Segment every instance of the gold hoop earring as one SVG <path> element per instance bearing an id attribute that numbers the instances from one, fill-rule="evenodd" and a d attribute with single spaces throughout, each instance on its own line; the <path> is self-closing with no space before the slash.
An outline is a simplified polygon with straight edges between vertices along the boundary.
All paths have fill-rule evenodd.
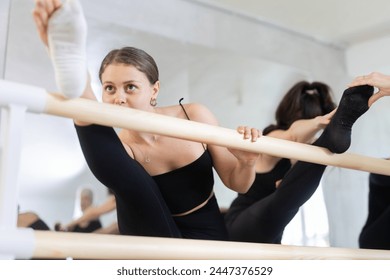
<path id="1" fill-rule="evenodd" d="M 152 98 L 150 101 L 150 105 L 154 107 L 158 104 L 157 103 L 156 98 Z"/>

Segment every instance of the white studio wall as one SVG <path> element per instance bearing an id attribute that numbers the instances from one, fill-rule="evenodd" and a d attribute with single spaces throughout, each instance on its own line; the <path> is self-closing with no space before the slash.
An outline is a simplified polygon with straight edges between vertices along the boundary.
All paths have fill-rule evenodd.
<path id="1" fill-rule="evenodd" d="M 363 42 L 352 46 L 346 49 L 346 62 L 348 74 L 353 77 L 360 75 L 367 74 L 374 71 L 377 71 L 385 73 L 390 73 L 390 55 L 388 51 L 390 44 L 390 36 L 383 36 L 383 37 Z"/>

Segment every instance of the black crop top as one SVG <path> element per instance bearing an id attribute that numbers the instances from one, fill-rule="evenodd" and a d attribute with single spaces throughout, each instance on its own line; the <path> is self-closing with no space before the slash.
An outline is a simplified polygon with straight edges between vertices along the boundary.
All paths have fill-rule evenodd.
<path id="1" fill-rule="evenodd" d="M 212 159 L 207 149 L 198 159 L 187 165 L 163 174 L 153 176 L 153 178 L 156 182 L 172 214 L 180 214 L 188 211 L 205 202 L 209 197 L 213 190 L 214 181 L 212 167 Z"/>
<path id="2" fill-rule="evenodd" d="M 291 167 L 291 161 L 288 159 L 280 159 L 277 163 L 269 172 L 263 173 L 257 173 L 254 181 L 251 187 L 248 192 L 239 196 L 251 197 L 256 199 L 260 199 L 265 197 L 273 193 L 276 189 L 276 182 L 282 179 Z M 267 135 L 272 131 L 280 129 L 277 125 L 268 125 L 263 131 L 263 135 Z"/>
<path id="3" fill-rule="evenodd" d="M 374 185 L 381 186 L 385 186 L 386 188 L 388 185 L 390 190 L 390 176 L 378 174 L 372 173 L 370 173 L 369 176 L 370 183 Z"/>
<path id="4" fill-rule="evenodd" d="M 241 196 L 246 196 L 258 198 L 262 198 L 267 196 L 272 193 L 276 190 L 276 182 L 282 179 L 291 167 L 291 163 L 289 159 L 280 159 L 277 163 L 272 170 L 266 173 L 256 173 L 256 177 L 254 182 L 248 192 Z"/>

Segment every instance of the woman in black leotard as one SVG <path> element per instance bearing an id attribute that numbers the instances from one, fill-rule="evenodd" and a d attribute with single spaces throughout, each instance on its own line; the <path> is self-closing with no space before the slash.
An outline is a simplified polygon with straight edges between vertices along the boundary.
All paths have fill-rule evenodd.
<path id="1" fill-rule="evenodd" d="M 312 195 L 316 190 L 324 170 L 325 166 L 301 162 L 296 163 L 293 168 L 289 159 L 282 159 L 262 154 L 256 165 L 256 178 L 254 183 L 247 193 L 239 195 L 232 203 L 225 216 L 228 232 L 232 240 L 239 241 L 280 244 L 284 229 L 293 218 L 299 209 Z M 264 134 L 273 137 L 304 143 L 310 143 L 317 132 L 325 127 L 334 113 L 335 106 L 332 100 L 330 88 L 323 83 L 315 82 L 311 84 L 307 82 L 300 82 L 293 86 L 287 93 L 282 100 L 276 111 L 276 125 L 271 125 L 264 130 Z M 356 116 L 345 114 L 345 119 L 353 120 L 367 109 L 367 101 L 372 93 L 372 88 L 351 89 L 345 92 L 341 101 L 338 111 L 323 134 L 313 145 L 325 147 L 336 153 L 344 152 L 349 146 L 349 139 L 341 139 L 352 126 L 353 122 L 346 122 L 340 121 L 344 111 L 348 105 L 360 107 Z M 340 129 L 335 127 L 349 128 L 340 134 L 341 138 L 339 143 L 329 135 Z M 359 92 L 360 101 L 350 99 L 354 91 Z"/>
<path id="2" fill-rule="evenodd" d="M 390 176 L 371 173 L 369 176 L 368 216 L 365 224 L 363 227 L 359 237 L 359 244 L 360 248 L 375 249 L 383 249 L 390 250 Z M 369 101 L 369 105 L 371 105 L 382 97 L 390 96 L 390 76 L 379 72 L 373 72 L 366 75 L 356 77 L 350 84 L 351 87 L 365 85 L 375 86 L 378 90 Z"/>
<path id="3" fill-rule="evenodd" d="M 359 244 L 360 248 L 373 249 L 383 249 L 390 250 L 390 176 L 387 176 L 378 174 L 370 173 L 369 178 L 369 189 L 368 212 L 368 217 L 359 237 Z"/>
<path id="4" fill-rule="evenodd" d="M 113 128 L 82 122 L 75 120 L 76 129 L 85 158 L 91 170 L 98 180 L 111 189 L 115 196 L 119 229 L 122 234 L 135 235 L 227 240 L 225 225 L 213 192 L 213 167 L 225 185 L 238 192 L 246 192 L 253 182 L 255 175 L 255 164 L 258 154 L 205 144 L 124 129 L 117 134 Z M 194 121 L 217 125 L 217 121 L 211 112 L 200 104 L 187 104 L 164 107 L 156 107 L 160 86 L 158 69 L 152 57 L 142 50 L 130 47 L 111 51 L 102 62 L 99 75 L 103 88 L 102 96 L 103 102 L 137 109 L 182 119 L 189 118 Z M 81 7 L 77 1 L 67 2 L 63 5 L 54 0 L 37 1 L 34 16 L 40 36 L 48 46 L 56 73 L 57 82 L 64 96 L 72 97 L 77 88 L 85 88 L 81 94 L 83 98 L 96 100 L 88 81 L 80 79 L 79 70 L 86 70 L 83 65 L 85 44 L 85 36 L 84 19 Z M 243 134 L 243 141 L 256 141 L 260 131 L 246 127 L 239 127 L 239 132 Z M 73 87 L 71 83 L 81 83 L 81 86 Z M 71 87 L 73 92 L 67 96 L 67 91 Z"/>

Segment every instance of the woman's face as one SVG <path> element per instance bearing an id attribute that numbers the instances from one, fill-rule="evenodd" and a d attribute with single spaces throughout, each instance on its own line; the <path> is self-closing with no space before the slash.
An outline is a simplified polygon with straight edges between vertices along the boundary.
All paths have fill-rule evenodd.
<path id="1" fill-rule="evenodd" d="M 84 211 L 89 207 L 92 205 L 92 199 L 89 195 L 82 192 L 81 194 L 80 201 L 80 207 L 82 211 Z"/>
<path id="2" fill-rule="evenodd" d="M 106 67 L 102 75 L 102 87 L 103 93 L 102 98 L 104 103 L 110 103 L 142 110 L 150 110 L 153 108 L 150 104 L 150 100 L 157 97 L 159 89 L 159 84 L 158 80 L 155 84 L 151 85 L 145 74 L 132 65 L 118 64 L 111 64 Z"/>

